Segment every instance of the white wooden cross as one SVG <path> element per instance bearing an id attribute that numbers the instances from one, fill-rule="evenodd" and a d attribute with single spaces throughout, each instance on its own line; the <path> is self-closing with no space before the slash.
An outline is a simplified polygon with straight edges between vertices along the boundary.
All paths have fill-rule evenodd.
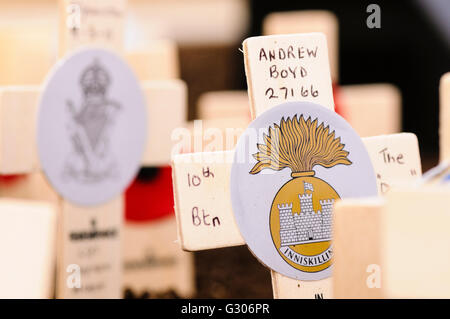
<path id="1" fill-rule="evenodd" d="M 119 197 L 101 206 L 85 208 L 76 206 L 58 197 L 45 182 L 40 171 L 35 149 L 35 123 L 37 103 L 40 88 L 36 87 L 26 88 L 22 87 L 12 88 L 8 87 L 3 89 L 7 98 L 2 104 L 2 139 L 8 142 L 2 144 L 0 164 L 1 174 L 26 174 L 18 182 L 2 191 L 2 195 L 11 195 L 15 197 L 49 199 L 58 207 L 60 230 L 58 238 L 57 283 L 57 297 L 63 298 L 84 297 L 120 298 L 122 294 L 122 276 L 121 232 L 123 209 L 123 198 Z M 123 40 L 121 30 L 126 1 L 115 1 L 61 1 L 61 39 L 60 54 L 85 44 L 105 46 L 120 52 Z M 167 111 L 167 104 L 161 103 L 153 104 L 149 115 L 151 140 L 146 148 L 158 151 L 152 153 L 148 149 L 143 160 L 143 165 L 159 165 L 169 160 L 171 148 L 170 131 L 184 122 L 185 92 L 184 84 L 175 84 L 159 82 L 143 83 L 144 93 L 148 100 L 154 101 L 162 98 L 159 89 L 179 102 L 173 110 L 173 120 L 163 127 L 167 134 L 163 134 L 157 129 L 162 127 L 153 114 L 161 114 Z M 77 243 L 69 241 L 69 233 L 80 231 L 91 231 L 91 220 L 95 220 L 95 228 L 113 230 L 118 234 L 110 240 L 94 243 Z M 102 275 L 95 274 L 95 270 L 90 272 L 82 272 L 82 289 L 67 288 L 67 279 L 76 268 L 68 266 L 76 262 L 93 269 L 97 265 L 106 266 Z M 153 138 L 159 134 L 158 142 Z"/>
<path id="2" fill-rule="evenodd" d="M 450 195 L 450 187 L 429 186 L 411 187 L 402 186 L 389 192 L 384 200 L 371 199 L 342 201 L 335 206 L 335 269 L 333 278 L 335 297 L 341 298 L 446 298 L 450 296 L 448 268 L 450 261 L 447 251 L 450 240 L 448 232 L 448 199 Z M 428 261 L 425 266 L 416 259 L 419 254 Z"/>
<path id="3" fill-rule="evenodd" d="M 187 114 L 186 91 L 185 84 L 180 81 L 145 81 L 142 85 L 147 102 L 148 119 L 149 123 L 148 144 L 142 162 L 142 166 L 160 166 L 168 163 L 172 152 L 171 132 L 176 128 L 183 125 Z M 170 241 L 166 242 L 171 236 L 170 229 L 175 226 L 170 221 L 163 225 L 134 225 L 126 224 L 124 242 L 124 253 L 125 263 L 131 259 L 142 257 L 138 245 L 134 245 L 132 250 L 127 244 L 139 237 L 141 243 L 152 234 L 156 235 L 163 230 L 164 237 L 159 235 L 160 245 L 166 245 L 166 251 L 157 250 L 164 256 L 174 259 L 177 264 L 173 270 L 169 267 L 161 272 L 155 272 L 153 282 L 149 283 L 149 273 L 126 271 L 124 279 L 124 285 L 146 290 L 150 287 L 160 290 L 172 288 L 182 295 L 189 296 L 193 293 L 192 257 L 186 254 L 178 253 L 171 246 Z M 165 78 L 172 78 L 177 75 L 176 55 L 173 42 L 160 42 L 150 50 L 138 50 L 126 54 L 127 59 L 137 72 L 140 78 L 146 80 L 158 77 Z M 112 11 L 113 16 L 121 18 L 103 28 L 102 17 L 93 17 L 92 24 L 88 21 L 82 22 L 85 31 L 96 30 L 93 34 L 99 35 L 100 39 L 94 39 L 94 43 L 108 46 L 112 44 L 115 49 L 123 47 L 123 22 L 125 6 L 125 1 L 119 1 L 120 10 L 111 10 L 111 1 L 101 1 L 96 4 L 107 12 Z M 74 42 L 93 41 L 93 39 L 84 39 L 82 29 L 78 40 L 68 40 Z M 81 6 L 92 5 L 91 1 L 81 2 Z M 158 68 L 154 66 L 155 56 L 159 58 Z M 161 121 L 163 113 L 165 119 L 171 119 L 168 121 Z M 173 275 L 174 270 L 177 274 L 178 280 Z M 142 228 L 147 229 L 143 234 Z M 107 39 L 101 38 L 103 34 Z"/>
<path id="4" fill-rule="evenodd" d="M 311 100 L 333 109 L 333 100 L 327 60 L 326 42 L 323 35 L 315 34 L 261 37 L 248 39 L 244 43 L 244 50 L 252 115 L 260 114 L 265 110 L 282 102 L 292 100 Z M 232 246 L 245 244 L 236 225 L 232 212 L 229 191 L 229 183 L 230 165 L 233 152 L 198 153 L 176 156 L 173 160 L 176 208 L 180 241 L 183 249 L 190 250 L 198 250 Z M 272 82 L 262 69 L 255 66 L 261 47 L 277 48 L 281 46 L 286 47 L 291 43 L 294 47 L 300 43 L 305 47 L 312 46 L 317 47 L 319 53 L 313 63 L 307 60 L 303 61 L 313 75 L 312 81 L 321 92 L 320 97 L 316 99 L 311 97 L 304 98 L 297 96 L 276 101 L 267 99 L 266 93 L 268 85 Z M 331 278 L 315 282 L 299 282 L 273 273 L 274 296 L 282 298 L 291 297 L 304 297 L 313 298 L 317 296 L 331 297 Z M 304 84 L 301 79 L 294 79 L 277 79 L 274 87 L 298 87 Z M 284 67 L 282 63 L 278 67 Z"/>
<path id="5" fill-rule="evenodd" d="M 121 294 L 122 259 L 121 254 L 121 233 L 123 210 L 123 196 L 118 197 L 104 204 L 90 207 L 80 207 L 60 198 L 60 240 L 58 244 L 57 273 L 57 298 L 63 298 L 96 297 L 111 298 L 119 298 Z M 124 16 L 126 1 L 82 1 L 60 0 L 60 20 L 59 53 L 60 57 L 73 50 L 88 45 L 95 45 L 121 52 L 123 47 L 123 38 Z M 115 235 L 95 244 L 90 241 L 76 241 L 71 239 L 73 234 L 83 232 L 95 231 L 97 230 L 107 230 Z M 77 288 L 70 285 L 76 272 L 84 269 L 80 272 L 81 287 Z M 70 266 L 75 264 L 78 269 Z"/>
<path id="6" fill-rule="evenodd" d="M 334 243 L 335 252 L 334 275 L 334 293 L 337 298 L 446 298 L 450 296 L 449 284 L 450 278 L 447 271 L 450 259 L 446 253 L 450 239 L 447 228 L 448 222 L 448 199 L 450 195 L 449 185 L 442 184 L 442 180 L 449 170 L 445 170 L 434 179 L 428 182 L 432 185 L 409 187 L 403 183 L 389 192 L 386 200 L 377 199 L 343 200 L 335 206 Z M 441 77 L 440 92 L 440 157 L 441 165 L 449 161 L 448 148 L 450 141 L 449 129 L 450 91 L 450 72 Z M 398 161 L 385 163 L 398 173 L 411 165 L 411 159 L 403 158 L 408 165 L 401 168 Z M 423 264 L 417 262 L 413 257 L 422 254 L 428 255 L 426 268 L 428 271 L 424 273 Z M 396 149 L 406 148 L 404 144 L 396 146 Z"/>
<path id="7" fill-rule="evenodd" d="M 56 250 L 55 240 L 57 233 L 57 211 L 54 205 L 56 195 L 45 182 L 42 174 L 38 173 L 18 177 L 8 176 L 15 172 L 16 167 L 20 170 L 31 170 L 32 166 L 27 161 L 35 155 L 32 148 L 21 148 L 25 141 L 33 136 L 34 123 L 31 119 L 23 114 L 34 113 L 33 109 L 28 108 L 28 103 L 35 101 L 39 90 L 31 88 L 11 88 L 0 88 L 0 199 L 0 238 L 3 261 L 0 267 L 2 284 L 0 288 L 0 298 L 52 298 L 54 294 L 54 277 Z M 18 92 L 22 92 L 22 101 L 16 99 Z"/>
<path id="8" fill-rule="evenodd" d="M 380 229 L 381 215 L 379 211 L 383 200 L 378 198 L 359 200 L 346 199 L 336 204 L 334 218 L 334 243 L 333 291 L 336 298 L 362 298 L 381 297 L 379 289 L 372 289 L 366 284 L 367 278 L 372 271 L 378 271 L 379 259 L 373 257 L 379 255 L 380 251 L 373 240 L 383 235 Z M 371 157 L 377 176 L 379 196 L 383 196 L 396 188 L 417 182 L 421 175 L 421 165 L 418 144 L 416 136 L 410 133 L 403 133 L 395 135 L 387 135 L 383 137 L 375 137 L 363 139 Z M 367 260 L 373 261 L 366 264 Z"/>
<path id="9" fill-rule="evenodd" d="M 0 298 L 4 299 L 15 298 L 52 298 L 54 290 L 54 273 L 56 226 L 56 220 L 57 216 L 55 207 L 49 203 L 44 201 L 18 200 L 1 198 L 0 203 L 0 249 L 2 253 L 2 262 L 0 266 Z"/>
<path id="10" fill-rule="evenodd" d="M 370 84 L 368 85 L 354 85 L 340 86 L 337 94 L 340 110 L 349 122 L 361 136 L 371 136 L 399 132 L 401 128 L 401 97 L 398 89 L 391 84 Z M 326 35 L 328 42 L 328 51 L 331 69 L 331 75 L 333 83 L 338 83 L 338 22 L 335 15 L 327 11 L 300 11 L 296 12 L 289 12 L 271 13 L 263 20 L 263 33 L 267 35 L 290 33 L 319 31 Z M 209 123 L 213 119 L 218 122 L 221 117 L 246 119 L 245 113 L 246 101 L 243 101 L 238 92 L 210 92 L 200 98 L 198 108 L 199 118 L 204 119 L 203 123 Z M 377 144 L 389 139 L 368 139 L 366 143 L 377 171 L 380 193 L 385 193 L 397 179 L 420 176 L 420 158 L 416 138 L 412 136 L 389 136 L 396 146 L 406 141 L 405 147 L 409 150 L 406 154 L 415 157 L 411 175 L 406 172 L 397 173 L 388 167 L 381 165 L 376 154 Z M 275 297 L 288 298 L 302 297 L 295 281 L 277 274 L 273 274 L 272 280 Z M 373 118 L 381 118 L 387 120 L 379 121 L 372 121 Z M 318 298 L 324 293 L 317 293 Z"/>
<path id="11" fill-rule="evenodd" d="M 235 91 L 215 91 L 202 94 L 199 98 L 197 107 L 198 119 L 231 118 L 246 118 L 250 121 L 249 107 L 248 100 L 248 95 L 246 91 L 237 90 Z"/>
<path id="12" fill-rule="evenodd" d="M 55 5 L 59 1 L 49 2 L 45 4 L 36 0 L 36 4 L 28 2 L 25 6 L 2 3 L 0 6 L 2 10 L 2 18 L 10 17 L 12 21 L 5 22 L 0 27 L 0 42 L 2 46 L 0 53 L 0 85 L 40 85 L 58 57 L 58 37 L 59 33 L 57 29 L 58 9 Z M 153 39 L 149 41 L 142 41 L 137 44 L 125 45 L 124 57 L 141 81 L 156 80 L 166 80 L 179 78 L 178 48 L 175 42 L 168 39 Z M 76 15 L 80 12 L 73 8 L 71 10 L 72 21 L 76 21 Z M 18 56 L 16 52 L 27 52 L 32 51 L 33 55 Z M 133 24 L 132 20 L 129 16 L 127 22 Z"/>
<path id="13" fill-rule="evenodd" d="M 178 53 L 178 47 L 174 41 L 163 39 L 165 40 L 154 40 L 148 43 L 143 44 L 136 48 L 129 49 L 127 48 L 125 52 L 125 58 L 131 67 L 140 81 L 163 80 L 169 80 L 178 79 L 180 75 Z"/>

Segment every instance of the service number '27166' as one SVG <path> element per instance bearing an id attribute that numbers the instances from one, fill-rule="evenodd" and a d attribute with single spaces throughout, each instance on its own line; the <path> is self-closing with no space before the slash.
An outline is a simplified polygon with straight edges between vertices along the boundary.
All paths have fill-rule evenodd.
<path id="1" fill-rule="evenodd" d="M 294 97 L 298 96 L 298 94 L 302 97 L 318 97 L 320 92 L 316 89 L 314 89 L 313 85 L 307 86 L 303 86 L 303 85 L 298 88 L 299 89 L 285 87 L 281 87 L 277 89 L 276 89 L 269 87 L 265 92 L 265 96 L 266 96 L 270 99 L 276 99 L 280 98 L 282 99 L 286 99 L 289 97 Z"/>

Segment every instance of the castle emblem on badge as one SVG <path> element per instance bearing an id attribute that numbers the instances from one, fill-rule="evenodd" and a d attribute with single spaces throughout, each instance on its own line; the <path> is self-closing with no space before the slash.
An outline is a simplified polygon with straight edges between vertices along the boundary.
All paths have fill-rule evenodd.
<path id="1" fill-rule="evenodd" d="M 353 165 L 348 158 L 349 152 L 343 150 L 345 146 L 330 128 L 318 120 L 295 115 L 291 118 L 282 118 L 279 125 L 275 124 L 268 129 L 268 134 L 263 135 L 264 144 L 257 144 L 258 152 L 253 155 L 257 161 L 249 173 L 255 175 L 265 169 L 279 171 L 285 168 L 290 168 L 292 179 L 286 182 L 278 191 L 273 200 L 270 210 L 270 231 L 272 240 L 280 256 L 290 265 L 296 269 L 309 273 L 322 271 L 331 265 L 332 249 L 331 245 L 332 231 L 332 211 L 334 202 L 340 197 L 333 187 L 323 180 L 315 176 L 314 166 L 318 165 L 328 169 L 338 165 Z"/>
<path id="2" fill-rule="evenodd" d="M 316 212 L 313 210 L 312 193 L 314 190 L 312 185 L 304 181 L 304 189 L 312 192 L 298 195 L 300 204 L 301 212 L 293 214 L 292 210 L 293 204 L 278 204 L 280 224 L 280 233 L 281 247 L 310 243 L 327 241 L 331 240 L 332 214 L 332 210 L 334 199 L 330 199 L 320 200 L 321 210 Z"/>
<path id="3" fill-rule="evenodd" d="M 111 136 L 111 129 L 113 128 L 116 117 L 121 108 L 120 104 L 108 98 L 108 89 L 111 83 L 111 79 L 106 69 L 100 64 L 98 60 L 94 60 L 81 74 L 79 82 L 82 93 L 82 101 L 80 106 L 76 107 L 71 100 L 66 101 L 69 121 L 68 125 L 69 137 L 72 147 L 72 151 L 65 164 L 63 174 L 66 180 L 74 179 L 80 182 L 87 183 L 96 183 L 108 178 L 114 177 L 117 173 L 117 166 L 114 157 L 109 146 Z"/>

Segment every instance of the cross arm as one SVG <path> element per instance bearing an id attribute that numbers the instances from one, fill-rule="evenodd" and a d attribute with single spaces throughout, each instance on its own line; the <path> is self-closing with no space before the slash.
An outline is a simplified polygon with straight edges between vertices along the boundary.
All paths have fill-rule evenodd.
<path id="1" fill-rule="evenodd" d="M 173 169 L 173 179 L 175 190 L 175 209 L 178 222 L 178 233 L 182 249 L 193 251 L 207 249 L 240 245 L 244 244 L 233 215 L 230 193 L 230 173 L 234 151 L 219 151 L 208 153 L 194 153 L 175 156 L 172 163 Z M 418 144 L 416 136 L 410 132 L 363 139 L 370 156 L 376 173 L 381 176 L 378 180 L 380 192 L 385 192 L 395 184 L 416 179 L 421 175 L 421 168 Z"/>

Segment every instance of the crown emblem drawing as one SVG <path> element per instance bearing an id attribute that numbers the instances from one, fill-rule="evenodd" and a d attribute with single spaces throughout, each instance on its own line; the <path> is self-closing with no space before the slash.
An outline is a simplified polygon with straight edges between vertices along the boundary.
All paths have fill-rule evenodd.
<path id="1" fill-rule="evenodd" d="M 319 124 L 319 120 L 295 116 L 291 118 L 282 118 L 279 125 L 275 124 L 268 129 L 268 134 L 263 135 L 264 144 L 257 144 L 258 152 L 253 155 L 257 161 L 249 173 L 255 175 L 266 169 L 280 171 L 286 168 L 290 168 L 292 179 L 286 182 L 278 191 L 272 203 L 270 213 L 270 231 L 272 240 L 278 252 L 285 261 L 294 268 L 306 272 L 319 272 L 331 266 L 332 249 L 331 245 L 332 219 L 332 212 L 334 201 L 341 198 L 333 187 L 325 181 L 315 176 L 314 166 L 320 166 L 329 169 L 337 165 L 353 165 L 348 158 L 349 153 L 345 150 L 340 138 L 335 136 L 335 132 L 323 123 Z"/>
<path id="2" fill-rule="evenodd" d="M 90 94 L 105 94 L 107 89 L 110 84 L 110 77 L 107 71 L 99 64 L 98 60 L 95 60 L 93 64 L 86 68 L 82 74 L 79 81 L 83 91 L 84 95 L 86 96 Z"/>
<path id="3" fill-rule="evenodd" d="M 117 115 L 120 109 L 120 104 L 112 100 L 107 97 L 108 89 L 111 83 L 111 78 L 107 70 L 102 66 L 98 60 L 94 60 L 92 64 L 88 65 L 81 73 L 79 83 L 83 99 L 80 106 L 77 107 L 71 100 L 66 101 L 69 114 L 69 121 L 68 126 L 69 132 L 69 136 L 72 146 L 72 152 L 66 162 L 63 174 L 67 177 L 76 179 L 80 181 L 90 183 L 102 180 L 117 174 L 115 161 L 110 149 L 110 133 Z"/>

